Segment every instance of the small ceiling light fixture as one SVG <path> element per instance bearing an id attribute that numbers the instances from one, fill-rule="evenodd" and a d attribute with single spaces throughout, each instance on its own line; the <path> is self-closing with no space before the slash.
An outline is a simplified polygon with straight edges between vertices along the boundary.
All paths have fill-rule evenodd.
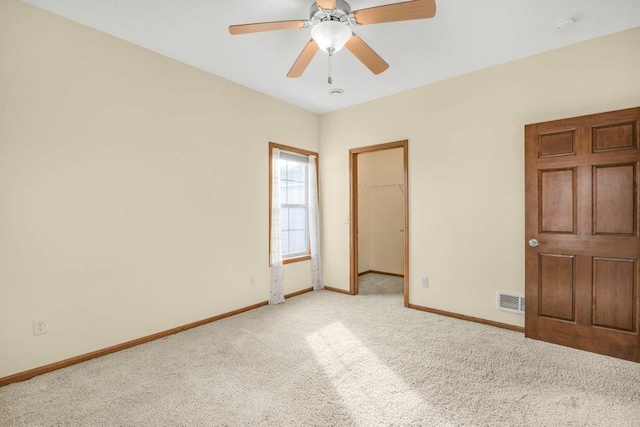
<path id="1" fill-rule="evenodd" d="M 570 29 L 574 27 L 576 22 L 575 18 L 567 17 L 559 20 L 555 22 L 554 26 L 557 31 L 565 31 Z"/>
<path id="2" fill-rule="evenodd" d="M 329 56 L 328 61 L 328 84 L 332 85 L 331 66 L 331 60 L 334 52 L 341 50 L 353 35 L 347 21 L 329 19 L 320 22 L 314 26 L 311 31 L 311 36 L 321 50 L 327 52 Z"/>
<path id="3" fill-rule="evenodd" d="M 343 95 L 344 91 L 343 89 L 337 88 L 333 88 L 329 90 L 329 92 L 330 96 L 334 97 L 338 97 Z"/>
<path id="4" fill-rule="evenodd" d="M 320 49 L 330 54 L 337 52 L 343 48 L 347 42 L 352 36 L 352 32 L 347 22 L 345 22 L 334 20 L 327 20 L 318 23 L 311 29 L 311 36 Z"/>

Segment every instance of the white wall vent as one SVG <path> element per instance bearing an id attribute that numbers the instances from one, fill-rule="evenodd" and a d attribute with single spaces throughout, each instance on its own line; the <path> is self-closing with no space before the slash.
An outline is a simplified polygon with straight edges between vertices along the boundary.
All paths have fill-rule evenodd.
<path id="1" fill-rule="evenodd" d="M 525 310 L 525 297 L 521 295 L 509 293 L 501 292 L 497 292 L 497 308 L 501 310 L 524 314 Z"/>

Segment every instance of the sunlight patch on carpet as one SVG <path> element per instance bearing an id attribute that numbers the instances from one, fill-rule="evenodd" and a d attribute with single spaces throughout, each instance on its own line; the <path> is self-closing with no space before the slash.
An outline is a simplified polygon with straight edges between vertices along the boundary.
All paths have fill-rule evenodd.
<path id="1" fill-rule="evenodd" d="M 308 335 L 306 339 L 320 364 L 336 389 L 342 397 L 346 406 L 352 414 L 356 424 L 372 425 L 383 419 L 389 419 L 389 414 L 402 414 L 403 422 L 413 422 L 423 419 L 426 411 L 433 422 L 434 411 L 404 381 L 382 362 L 340 322 L 335 322 L 315 333 Z M 438 422 L 447 423 L 439 418 Z"/>

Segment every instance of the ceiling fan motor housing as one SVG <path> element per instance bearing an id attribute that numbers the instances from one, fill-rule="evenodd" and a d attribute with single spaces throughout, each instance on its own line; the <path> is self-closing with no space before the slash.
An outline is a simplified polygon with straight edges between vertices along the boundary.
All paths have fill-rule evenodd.
<path id="1" fill-rule="evenodd" d="M 318 6 L 316 2 L 313 2 L 310 8 L 310 16 L 311 26 L 323 21 L 338 21 L 346 23 L 353 24 L 351 9 L 350 5 L 346 1 L 340 0 L 336 0 L 336 9 L 323 9 Z"/>
<path id="2" fill-rule="evenodd" d="M 353 23 L 353 17 L 349 4 L 342 0 L 336 0 L 336 9 L 324 9 L 318 6 L 315 1 L 310 8 L 310 18 L 309 25 L 311 28 L 311 35 L 318 45 L 320 49 L 326 52 L 330 55 L 342 49 L 347 41 L 351 38 L 352 32 L 349 25 Z"/>

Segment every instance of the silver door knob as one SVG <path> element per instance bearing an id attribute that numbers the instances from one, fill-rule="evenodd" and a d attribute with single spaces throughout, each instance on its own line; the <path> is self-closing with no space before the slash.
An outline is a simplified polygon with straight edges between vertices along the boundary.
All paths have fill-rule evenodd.
<path id="1" fill-rule="evenodd" d="M 540 244 L 539 243 L 537 239 L 530 239 L 528 242 L 529 246 L 532 247 L 536 247 Z"/>

